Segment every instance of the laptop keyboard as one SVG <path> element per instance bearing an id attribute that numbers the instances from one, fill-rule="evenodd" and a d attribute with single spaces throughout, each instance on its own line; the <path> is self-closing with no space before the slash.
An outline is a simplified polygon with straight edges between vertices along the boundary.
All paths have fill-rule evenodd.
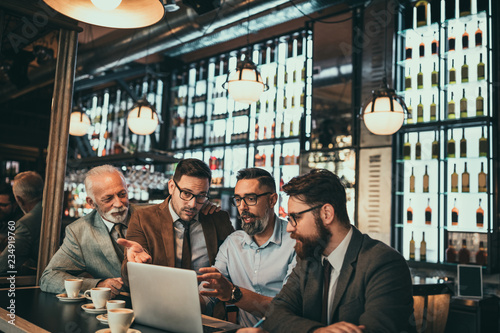
<path id="1" fill-rule="evenodd" d="M 206 333 L 210 333 L 221 332 L 224 331 L 220 328 L 210 327 L 212 326 L 207 326 L 203 325 L 203 332 Z"/>

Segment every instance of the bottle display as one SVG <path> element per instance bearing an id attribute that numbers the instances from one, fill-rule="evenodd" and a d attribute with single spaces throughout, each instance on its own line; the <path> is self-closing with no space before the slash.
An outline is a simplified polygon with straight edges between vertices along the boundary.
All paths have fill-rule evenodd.
<path id="1" fill-rule="evenodd" d="M 452 239 L 450 239 L 448 244 L 448 248 L 446 250 L 446 262 L 451 263 L 457 263 L 458 261 L 458 254 L 453 243 Z"/>
<path id="2" fill-rule="evenodd" d="M 421 160 L 422 156 L 422 146 L 420 142 L 420 133 L 417 133 L 417 141 L 415 145 L 415 159 L 417 160 Z"/>
<path id="3" fill-rule="evenodd" d="M 462 184 L 462 193 L 466 193 L 470 192 L 470 175 L 467 171 L 467 162 L 465 162 L 464 167 L 464 171 L 462 174 L 462 180 L 461 178 Z"/>
<path id="4" fill-rule="evenodd" d="M 429 179 L 428 168 L 426 164 L 425 168 L 425 172 L 423 178 L 423 193 L 429 193 Z"/>
<path id="5" fill-rule="evenodd" d="M 454 119 L 456 118 L 455 109 L 455 103 L 453 99 L 455 93 L 451 92 L 451 96 L 449 101 L 448 104 L 448 119 Z"/>
<path id="6" fill-rule="evenodd" d="M 462 137 L 460 141 L 460 157 L 462 158 L 466 158 L 467 156 L 467 141 L 465 137 L 465 128 L 463 128 L 462 131 Z"/>
<path id="7" fill-rule="evenodd" d="M 420 65 L 419 69 L 419 73 L 417 75 L 417 89 L 422 89 L 423 87 L 423 79 L 422 66 Z"/>
<path id="8" fill-rule="evenodd" d="M 464 56 L 464 60 L 463 64 L 461 68 L 461 79 L 462 83 L 467 82 L 469 82 L 469 66 L 467 65 L 466 56 L 465 54 Z"/>
<path id="9" fill-rule="evenodd" d="M 482 241 L 480 241 L 479 247 L 479 251 L 476 252 L 476 257 L 475 255 L 476 263 L 477 264 L 482 266 L 486 266 L 487 264 L 487 253 L 484 246 L 484 242 Z"/>
<path id="10" fill-rule="evenodd" d="M 478 95 L 476 99 L 476 116 L 483 116 L 484 114 L 484 99 L 481 95 L 481 87 L 479 87 L 478 90 Z"/>
<path id="11" fill-rule="evenodd" d="M 453 138 L 453 130 L 451 130 L 450 133 L 450 137 L 447 143 L 447 157 L 449 158 L 453 158 L 455 157 L 456 143 L 454 139 Z"/>
<path id="12" fill-rule="evenodd" d="M 460 118 L 465 118 L 468 116 L 467 105 L 467 99 L 465 96 L 465 89 L 463 89 L 463 95 L 460 101 Z"/>
<path id="13" fill-rule="evenodd" d="M 456 164 L 454 164 L 453 171 L 453 172 L 451 175 L 451 192 L 458 192 L 458 174 L 456 171 Z"/>
<path id="14" fill-rule="evenodd" d="M 412 193 L 416 192 L 415 191 L 415 181 L 414 170 L 412 166 L 411 176 L 410 174 L 409 189 L 409 191 Z"/>
<path id="15" fill-rule="evenodd" d="M 478 175 L 478 192 L 487 192 L 487 179 L 486 174 L 484 171 L 484 164 L 485 163 L 481 162 L 481 167 L 480 171 Z"/>
<path id="16" fill-rule="evenodd" d="M 432 223 L 432 210 L 430 206 L 430 197 L 428 200 L 427 207 L 425 209 L 425 224 L 427 225 L 431 225 Z"/>
<path id="17" fill-rule="evenodd" d="M 484 224 L 484 211 L 481 206 L 481 199 L 479 199 L 479 206 L 476 211 L 476 226 L 479 228 L 483 228 Z"/>
<path id="18" fill-rule="evenodd" d="M 434 134 L 434 140 L 432 143 L 431 153 L 432 155 L 432 159 L 438 159 L 440 155 L 440 149 L 439 142 L 437 136 L 438 131 L 435 131 Z"/>
<path id="19" fill-rule="evenodd" d="M 467 248 L 467 241 L 464 239 L 463 238 L 461 248 L 458 253 L 458 260 L 459 264 L 468 264 L 470 261 L 470 252 Z"/>
<path id="20" fill-rule="evenodd" d="M 407 223 L 413 223 L 413 210 L 411 206 L 411 198 L 409 201 L 409 205 L 407 209 Z"/>
<path id="21" fill-rule="evenodd" d="M 462 49 L 466 49 L 469 48 L 469 35 L 467 31 L 467 24 L 465 24 L 464 27 L 464 32 L 462 36 Z"/>
<path id="22" fill-rule="evenodd" d="M 410 246 L 409 253 L 409 259 L 411 260 L 415 260 L 415 243 L 414 239 L 413 230 L 412 233 L 409 248 Z"/>
<path id="23" fill-rule="evenodd" d="M 425 239 L 425 232 L 423 232 L 422 235 L 422 240 L 420 244 L 420 261 L 424 262 L 427 261 L 427 247 Z"/>
<path id="24" fill-rule="evenodd" d="M 482 157 L 486 157 L 488 154 L 489 147 L 487 138 L 485 137 L 484 128 L 485 127 L 482 127 L 481 132 L 481 136 L 479 140 L 479 156 Z"/>
<path id="25" fill-rule="evenodd" d="M 451 218 L 452 226 L 456 226 L 458 225 L 459 211 L 457 207 L 456 206 L 456 197 L 454 200 L 454 204 L 452 210 L 452 216 Z"/>

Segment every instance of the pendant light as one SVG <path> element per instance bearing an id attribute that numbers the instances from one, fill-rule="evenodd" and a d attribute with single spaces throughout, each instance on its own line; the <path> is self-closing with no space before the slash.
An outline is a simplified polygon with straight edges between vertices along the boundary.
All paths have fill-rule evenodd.
<path id="1" fill-rule="evenodd" d="M 81 136 L 86 135 L 90 126 L 90 120 L 86 113 L 78 106 L 75 106 L 70 116 L 70 123 L 69 134 L 75 136 Z"/>
<path id="2" fill-rule="evenodd" d="M 361 116 L 368 130 L 374 134 L 379 135 L 392 135 L 400 129 L 404 121 L 405 115 L 408 111 L 403 98 L 397 95 L 394 89 L 392 89 L 388 86 L 387 79 L 387 36 L 388 22 L 385 27 L 384 69 L 384 76 L 381 88 L 377 90 L 372 91 L 372 96 L 369 103 L 366 106 L 361 112 Z"/>
<path id="3" fill-rule="evenodd" d="M 165 10 L 163 4 L 160 0 L 43 0 L 45 3 L 58 12 L 79 21 L 100 26 L 114 28 L 139 28 L 149 26 L 158 22 L 163 18 Z"/>
<path id="4" fill-rule="evenodd" d="M 137 102 L 129 113 L 127 119 L 127 123 L 130 130 L 134 133 L 138 135 L 148 135 L 153 133 L 157 127 L 159 122 L 157 114 L 153 106 L 151 106 L 144 96 Z"/>

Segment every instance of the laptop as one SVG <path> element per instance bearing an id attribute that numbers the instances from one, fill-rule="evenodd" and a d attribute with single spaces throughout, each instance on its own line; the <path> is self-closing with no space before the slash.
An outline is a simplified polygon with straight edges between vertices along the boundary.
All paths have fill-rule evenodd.
<path id="1" fill-rule="evenodd" d="M 482 298 L 483 296 L 482 266 L 474 265 L 463 265 L 459 264 L 461 265 L 457 265 L 458 283 L 458 297 L 477 298 Z"/>
<path id="2" fill-rule="evenodd" d="M 202 315 L 200 305 L 196 271 L 148 264 L 127 262 L 127 265 L 132 305 L 137 323 L 176 333 L 236 332 L 241 326 Z"/>

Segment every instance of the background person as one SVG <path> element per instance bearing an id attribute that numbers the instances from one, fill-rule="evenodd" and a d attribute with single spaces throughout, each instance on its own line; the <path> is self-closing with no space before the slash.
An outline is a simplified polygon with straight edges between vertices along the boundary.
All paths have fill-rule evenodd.
<path id="1" fill-rule="evenodd" d="M 0 183 L 0 254 L 7 244 L 8 226 L 8 221 L 16 221 L 23 216 L 23 212 L 18 206 L 13 193 L 11 185 L 7 183 Z"/>

